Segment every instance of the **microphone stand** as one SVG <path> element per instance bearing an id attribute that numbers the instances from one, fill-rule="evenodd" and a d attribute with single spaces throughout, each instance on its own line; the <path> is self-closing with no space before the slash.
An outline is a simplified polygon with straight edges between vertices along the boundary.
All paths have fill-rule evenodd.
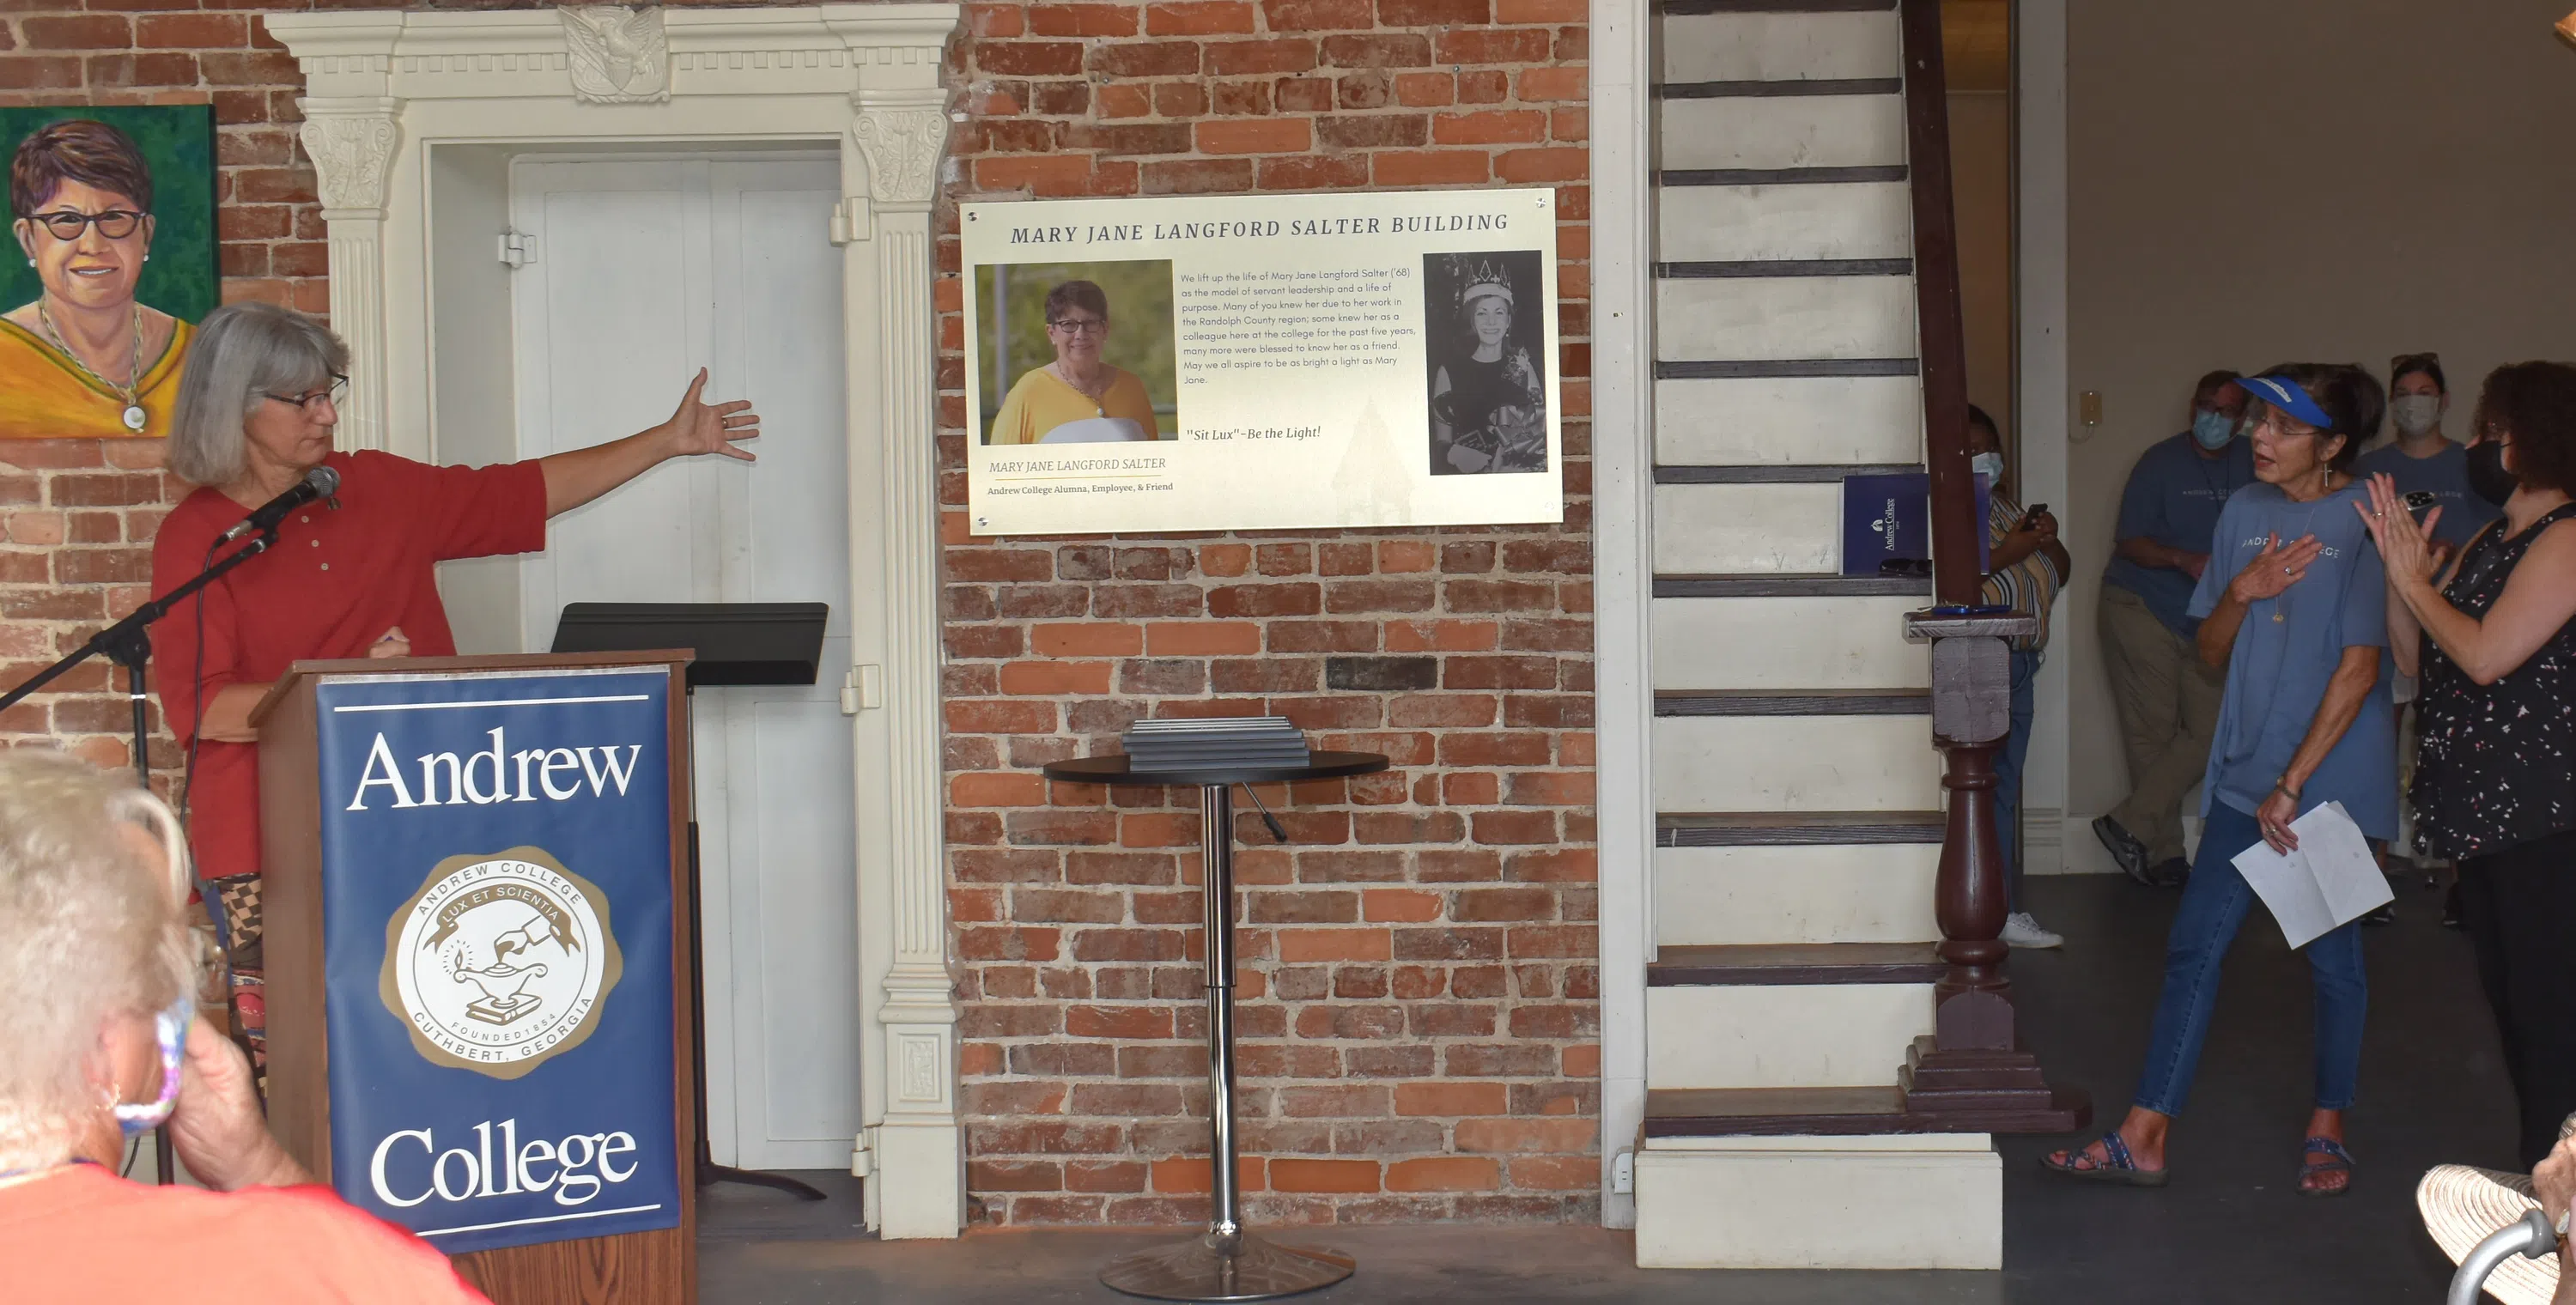
<path id="1" fill-rule="evenodd" d="M 126 669 L 132 728 L 132 754 L 139 781 L 149 791 L 150 775 L 146 672 L 151 655 L 149 626 L 166 616 L 178 603 L 278 542 L 277 528 L 272 525 L 246 546 L 215 561 L 195 577 L 98 632 L 78 649 L 0 697 L 0 713 L 20 702 L 93 656 L 104 656 Z M 153 1132 L 158 1184 L 169 1185 L 174 1182 L 175 1164 L 167 1126 Z"/>

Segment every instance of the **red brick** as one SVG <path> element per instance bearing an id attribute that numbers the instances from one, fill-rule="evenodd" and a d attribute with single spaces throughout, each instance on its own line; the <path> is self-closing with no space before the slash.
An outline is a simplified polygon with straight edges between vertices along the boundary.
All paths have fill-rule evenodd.
<path id="1" fill-rule="evenodd" d="M 1393 1101 L 1398 1115 L 1453 1117 L 1498 1116 L 1508 1113 L 1509 1091 L 1504 1084 L 1480 1082 L 1424 1082 L 1399 1084 Z"/>
<path id="2" fill-rule="evenodd" d="M 1391 27 L 1457 24 L 1483 24 L 1492 21 L 1490 0 L 1378 0 L 1378 17 L 1380 24 Z"/>
<path id="3" fill-rule="evenodd" d="M 1365 29 L 1373 25 L 1372 0 L 1261 0 L 1268 29 L 1275 32 L 1298 31 L 1328 31 Z"/>
<path id="4" fill-rule="evenodd" d="M 1067 1036 L 1140 1040 L 1168 1039 L 1174 1036 L 1172 1011 L 1166 1006 L 1105 1007 L 1076 1005 L 1065 1009 L 1065 1027 Z"/>
<path id="5" fill-rule="evenodd" d="M 1211 154 L 1298 153 L 1311 148 L 1313 143 L 1312 124 L 1305 118 L 1279 118 L 1247 121 L 1203 121 L 1196 127 L 1196 140 L 1200 151 Z"/>
<path id="6" fill-rule="evenodd" d="M 1362 896 L 1364 916 L 1370 921 L 1419 923 L 1439 918 L 1443 907 L 1442 894 L 1416 890 L 1391 888 L 1366 890 Z"/>
<path id="7" fill-rule="evenodd" d="M 1383 961 L 1391 958 L 1390 935 L 1384 928 L 1318 928 L 1314 929 L 1282 929 L 1276 934 L 1280 962 L 1293 964 L 1338 961 Z"/>
<path id="8" fill-rule="evenodd" d="M 1181 1157 L 1154 1161 L 1149 1167 L 1151 1189 L 1158 1192 L 1185 1194 L 1210 1192 L 1212 1185 L 1212 1163 L 1207 1157 Z M 1238 1156 L 1238 1189 L 1244 1191 L 1265 1191 L 1266 1175 L 1264 1157 Z M 1206 1140 L 1203 1133 L 1198 1139 L 1203 1145 Z"/>
<path id="9" fill-rule="evenodd" d="M 1495 175 L 1500 180 L 1518 182 L 1547 182 L 1581 180 L 1587 177 L 1589 156 L 1586 149 L 1569 147 L 1544 147 L 1503 152 L 1495 159 Z"/>
<path id="10" fill-rule="evenodd" d="M 1087 60 L 1090 71 L 1121 77 L 1187 76 L 1200 72 L 1201 52 L 1197 43 L 1178 41 L 1147 42 L 1140 41 L 1096 44 Z"/>
<path id="11" fill-rule="evenodd" d="M 1438 144 L 1455 145 L 1519 143 L 1535 143 L 1547 140 L 1547 117 L 1543 112 L 1532 110 L 1484 110 L 1436 114 L 1432 121 L 1432 141 Z"/>
<path id="12" fill-rule="evenodd" d="M 1254 6 L 1246 0 L 1163 0 L 1147 6 L 1145 13 L 1146 32 L 1153 35 L 1204 35 L 1254 32 Z"/>
<path id="13" fill-rule="evenodd" d="M 1481 151 L 1452 149 L 1380 152 L 1372 157 L 1374 184 L 1391 187 L 1408 187 L 1454 185 L 1486 182 L 1491 176 L 1488 156 Z"/>
<path id="14" fill-rule="evenodd" d="M 1525 1119 L 1475 1118 L 1462 1120 L 1456 1128 L 1456 1145 L 1460 1151 L 1474 1153 L 1541 1154 L 1589 1151 L 1598 1143 L 1599 1123 L 1588 1119 Z"/>
<path id="15" fill-rule="evenodd" d="M 1271 1159 L 1268 1166 L 1271 1189 L 1284 1192 L 1339 1193 L 1365 1193 L 1380 1190 L 1380 1166 L 1377 1160 L 1326 1160 L 1282 1157 Z"/>
<path id="16" fill-rule="evenodd" d="M 131 29 L 127 19 L 120 16 L 93 14 L 57 16 L 31 16 L 20 20 L 18 31 L 25 48 L 33 50 L 101 51 L 126 49 L 131 43 Z"/>
<path id="17" fill-rule="evenodd" d="M 970 47 L 977 66 L 982 72 L 1006 75 L 1044 76 L 1076 75 L 1083 71 L 1083 45 L 1071 42 L 1017 42 L 977 41 Z"/>
<path id="18" fill-rule="evenodd" d="M 1094 3 L 1090 4 L 1033 4 L 1026 8 L 1026 20 L 1030 33 L 1040 36 L 1069 37 L 1100 36 L 1129 36 L 1137 32 L 1137 14 L 1133 8 L 1122 4 Z"/>
<path id="19" fill-rule="evenodd" d="M 1559 100 L 1578 101 L 1588 97 L 1588 70 L 1581 67 L 1546 67 L 1524 69 L 1519 76 L 1519 98 L 1525 102 L 1539 102 Z"/>
<path id="20" fill-rule="evenodd" d="M 1145 627 L 1146 651 L 1152 655 L 1192 657 L 1257 655 L 1262 649 L 1261 627 L 1252 621 L 1187 621 L 1183 622 L 1156 622 Z"/>
<path id="21" fill-rule="evenodd" d="M 250 44 L 250 21 L 243 15 L 207 13 L 176 13 L 140 16 L 135 20 L 133 45 L 142 48 L 201 49 L 244 47 Z"/>
<path id="22" fill-rule="evenodd" d="M 1388 1163 L 1384 1179 L 1386 1190 L 1414 1192 L 1456 1192 L 1496 1190 L 1501 1184 L 1501 1167 L 1499 1161 L 1483 1157 L 1446 1156 L 1442 1157 L 1417 1157 Z"/>
<path id="23" fill-rule="evenodd" d="M 966 807 L 1044 806 L 1047 800 L 1047 780 L 1039 774 L 985 773 L 956 775 L 951 779 L 949 797 L 954 805 Z"/>
<path id="24" fill-rule="evenodd" d="M 1032 626 L 1029 631 L 1031 651 L 1049 657 L 1102 657 L 1131 656 L 1143 650 L 1145 633 L 1135 625 L 1120 623 L 1049 623 Z"/>
<path id="25" fill-rule="evenodd" d="M 1272 39 L 1265 40 L 1210 42 L 1204 49 L 1206 72 L 1213 76 L 1252 74 L 1308 73 L 1317 67 L 1316 42 L 1304 39 Z"/>

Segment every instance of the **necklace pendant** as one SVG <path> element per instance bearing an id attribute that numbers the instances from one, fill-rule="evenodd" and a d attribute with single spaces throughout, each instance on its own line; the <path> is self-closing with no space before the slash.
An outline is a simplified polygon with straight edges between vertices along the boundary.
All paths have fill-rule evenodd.
<path id="1" fill-rule="evenodd" d="M 122 415 L 122 422 L 127 429 L 139 433 L 145 429 L 148 419 L 147 411 L 137 403 L 124 408 Z"/>

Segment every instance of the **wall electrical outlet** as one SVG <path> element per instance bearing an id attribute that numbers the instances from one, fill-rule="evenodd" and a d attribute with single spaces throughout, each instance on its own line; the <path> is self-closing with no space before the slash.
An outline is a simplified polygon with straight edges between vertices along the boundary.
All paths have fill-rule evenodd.
<path id="1" fill-rule="evenodd" d="M 1635 1191 L 1635 1154 L 1633 1150 L 1624 1150 L 1613 1156 L 1612 1175 L 1612 1194 L 1617 1195 L 1632 1195 Z"/>

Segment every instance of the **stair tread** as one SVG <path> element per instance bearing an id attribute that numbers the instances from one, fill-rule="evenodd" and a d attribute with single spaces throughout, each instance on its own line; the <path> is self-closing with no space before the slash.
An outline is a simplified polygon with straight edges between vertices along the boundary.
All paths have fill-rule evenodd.
<path id="1" fill-rule="evenodd" d="M 1658 813 L 1655 840 L 1658 847 L 1800 846 L 1940 844 L 1946 831 L 1946 814 L 1939 811 L 1853 812 Z"/>
<path id="2" fill-rule="evenodd" d="M 1918 358 L 1849 358 L 1845 359 L 1784 359 L 1692 360 L 1658 359 L 1654 365 L 1654 376 L 1660 380 L 1727 379 L 1802 379 L 1918 376 L 1921 370 Z"/>
<path id="3" fill-rule="evenodd" d="M 1765 574 L 1716 574 L 1658 573 L 1653 580 L 1654 598 L 1731 597 L 1825 597 L 1892 596 L 1932 598 L 1933 586 L 1931 579 L 1785 572 Z"/>
<path id="4" fill-rule="evenodd" d="M 1653 474 L 1655 484 L 1756 484 L 1837 483 L 1849 476 L 1908 474 L 1925 471 L 1922 463 L 1728 464 L 1656 464 Z"/>
<path id="5" fill-rule="evenodd" d="M 1833 689 L 1809 690 L 1736 689 L 1732 690 L 1659 690 L 1654 693 L 1654 714 L 1658 717 L 1869 715 L 1928 715 L 1931 698 L 1929 689 Z"/>
<path id="6" fill-rule="evenodd" d="M 1649 986 L 1765 986 L 1845 984 L 1926 983 L 1940 979 L 1948 970 L 1931 943 L 1804 943 L 1784 944 L 1662 946 L 1648 969 Z"/>
<path id="7" fill-rule="evenodd" d="M 1803 78 L 1737 79 L 1662 82 L 1650 88 L 1655 99 L 1735 98 L 1902 94 L 1901 78 Z"/>
<path id="8" fill-rule="evenodd" d="M 1729 14 L 1774 13 L 1860 12 L 1889 10 L 1897 7 L 1897 0 L 1662 0 L 1661 11 L 1668 16 L 1707 16 Z"/>
<path id="9" fill-rule="evenodd" d="M 1702 187 L 1836 184 L 1908 181 L 1909 174 L 1906 164 L 1873 164 L 1782 168 L 1778 169 L 1661 169 L 1652 174 L 1652 183 L 1659 187 Z"/>
<path id="10" fill-rule="evenodd" d="M 2081 1128 L 2091 1121 L 2091 1101 L 2080 1089 L 2053 1089 L 2045 1106 L 2035 1102 L 1991 1111 L 1908 1109 L 1902 1089 L 1892 1086 L 1648 1090 L 1642 1133 L 1647 1138 L 1751 1136 L 1846 1136 L 1954 1132 L 2052 1133 Z"/>
<path id="11" fill-rule="evenodd" d="M 1799 277 L 1911 277 L 1914 272 L 1914 260 L 1909 257 L 1886 258 L 1814 258 L 1660 261 L 1653 265 L 1653 275 L 1660 279 L 1742 279 Z"/>

